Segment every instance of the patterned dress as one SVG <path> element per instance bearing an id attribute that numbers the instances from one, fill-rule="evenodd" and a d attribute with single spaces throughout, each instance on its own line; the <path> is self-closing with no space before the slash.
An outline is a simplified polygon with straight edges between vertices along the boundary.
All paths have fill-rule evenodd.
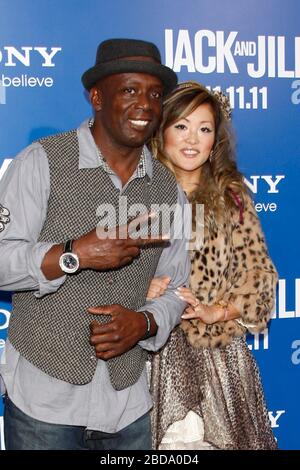
<path id="1" fill-rule="evenodd" d="M 274 301 L 277 273 L 268 255 L 261 227 L 251 200 L 247 198 L 242 218 L 231 212 L 220 224 L 215 221 L 211 212 L 206 219 L 203 247 L 191 253 L 192 265 L 190 287 L 200 302 L 209 305 L 216 303 L 223 305 L 232 304 L 241 312 L 241 319 L 207 325 L 198 320 L 184 320 L 172 333 L 165 347 L 152 357 L 151 378 L 151 388 L 154 404 L 152 414 L 153 448 L 159 449 L 276 449 L 277 445 L 270 425 L 258 368 L 245 340 L 246 331 L 263 331 L 267 324 Z"/>

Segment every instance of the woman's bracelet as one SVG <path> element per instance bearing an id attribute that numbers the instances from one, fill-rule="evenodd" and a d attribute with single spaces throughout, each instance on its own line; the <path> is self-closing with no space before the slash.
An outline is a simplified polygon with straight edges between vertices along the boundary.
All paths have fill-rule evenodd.
<path id="1" fill-rule="evenodd" d="M 240 318 L 238 318 L 234 320 L 239 324 L 239 325 L 248 330 L 252 329 L 250 328 L 254 328 L 257 326 L 254 324 L 246 323 Z"/>
<path id="2" fill-rule="evenodd" d="M 216 303 L 215 305 L 222 309 L 223 316 L 224 317 L 217 321 L 228 321 L 228 317 L 229 313 L 228 305 L 226 304 L 224 305 L 220 303 Z"/>

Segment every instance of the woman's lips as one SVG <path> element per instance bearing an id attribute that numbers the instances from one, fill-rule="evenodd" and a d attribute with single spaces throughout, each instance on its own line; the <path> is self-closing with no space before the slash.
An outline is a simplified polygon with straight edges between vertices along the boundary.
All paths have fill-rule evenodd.
<path id="1" fill-rule="evenodd" d="M 182 150 L 181 148 L 181 153 L 186 157 L 190 158 L 197 157 L 195 156 L 199 155 L 199 150 L 195 149 L 183 148 Z"/>

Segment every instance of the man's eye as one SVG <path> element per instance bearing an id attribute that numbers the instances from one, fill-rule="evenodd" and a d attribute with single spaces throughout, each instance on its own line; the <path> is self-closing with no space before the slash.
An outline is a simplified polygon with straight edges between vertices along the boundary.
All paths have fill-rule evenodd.
<path id="1" fill-rule="evenodd" d="M 135 92 L 134 88 L 133 88 L 127 87 L 129 88 L 125 88 L 124 91 L 123 89 L 124 93 L 129 94 L 134 94 Z"/>
<path id="2" fill-rule="evenodd" d="M 152 92 L 152 96 L 156 99 L 161 99 L 162 97 L 162 93 L 160 92 L 154 91 L 156 92 Z"/>

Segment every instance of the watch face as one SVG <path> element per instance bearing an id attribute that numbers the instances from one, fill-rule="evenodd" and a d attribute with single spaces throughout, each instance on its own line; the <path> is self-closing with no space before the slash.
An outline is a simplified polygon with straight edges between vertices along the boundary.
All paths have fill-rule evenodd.
<path id="1" fill-rule="evenodd" d="M 77 261 L 74 257 L 73 255 L 69 254 L 65 254 L 63 261 L 64 266 L 68 269 L 73 269 L 77 267 Z"/>
<path id="2" fill-rule="evenodd" d="M 65 253 L 60 257 L 59 264 L 62 270 L 67 273 L 74 273 L 78 270 L 79 266 L 79 260 L 77 256 L 77 255 L 70 253 Z"/>

